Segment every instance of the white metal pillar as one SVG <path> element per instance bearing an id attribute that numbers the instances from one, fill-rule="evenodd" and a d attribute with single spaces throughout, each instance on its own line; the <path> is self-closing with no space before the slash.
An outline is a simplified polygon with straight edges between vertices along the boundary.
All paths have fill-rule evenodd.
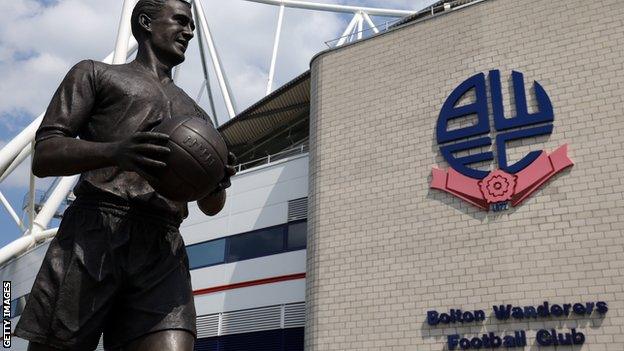
<path id="1" fill-rule="evenodd" d="M 204 76 L 204 82 L 203 82 L 197 97 L 196 101 L 200 101 L 199 100 L 204 89 L 206 89 L 210 107 L 211 113 L 211 118 L 215 127 L 218 127 L 218 119 L 216 114 L 216 110 L 214 104 L 214 100 L 211 89 L 208 68 L 206 62 L 206 58 L 204 46 L 204 35 L 202 31 L 202 27 L 200 25 L 196 30 L 198 38 L 197 38 L 199 47 L 200 55 L 200 59 Z M 193 3 L 192 6 L 195 18 L 199 18 L 197 3 Z"/>
<path id="2" fill-rule="evenodd" d="M 30 190 L 29 197 L 28 208 L 29 224 L 30 232 L 32 233 L 34 223 L 35 213 L 35 175 L 31 172 L 30 173 L 29 192 Z M 34 151 L 34 140 L 31 143 L 31 155 Z M 32 163 L 34 159 L 31 157 L 31 171 L 32 170 Z"/>
<path id="3" fill-rule="evenodd" d="M 80 175 L 75 175 L 62 178 L 33 221 L 33 226 L 31 234 L 43 231 L 53 217 L 61 203 L 64 201 L 78 179 Z"/>
<path id="4" fill-rule="evenodd" d="M 272 89 L 272 85 L 275 71 L 275 67 L 280 37 L 284 11 L 284 5 L 280 5 L 278 17 L 277 27 L 275 36 L 272 57 L 270 67 L 267 87 L 266 92 L 266 96 L 270 93 Z"/>
<path id="5" fill-rule="evenodd" d="M 306 9 L 311 10 L 335 12 L 350 13 L 354 13 L 360 11 L 376 16 L 393 17 L 401 17 L 410 15 L 415 13 L 415 11 L 405 10 L 399 10 L 379 8 L 353 6 L 322 3 L 315 3 L 306 1 L 290 0 L 245 0 L 247 1 L 279 6 L 283 5 L 287 7 Z"/>
<path id="6" fill-rule="evenodd" d="M 26 158 L 31 154 L 31 149 L 30 145 L 27 145 L 13 160 L 6 169 L 2 175 L 0 175 L 0 182 L 1 182 L 9 176 L 15 168 L 21 164 L 24 160 Z"/>
<path id="7" fill-rule="evenodd" d="M 359 15 L 360 14 L 356 13 L 351 20 L 336 45 L 336 47 L 343 45 L 351 35 L 351 34 L 354 29 L 356 24 L 357 24 Z"/>
<path id="8" fill-rule="evenodd" d="M 207 42 L 209 51 L 218 81 L 224 100 L 229 117 L 233 118 L 236 114 L 234 107 L 232 103 L 231 94 L 227 85 L 225 76 L 222 70 L 220 61 L 217 52 L 205 15 L 201 0 L 194 0 L 197 8 L 197 16 L 203 33 Z"/>
<path id="9" fill-rule="evenodd" d="M 379 33 L 379 31 L 368 14 L 366 12 L 362 12 L 362 15 L 364 19 L 375 34 Z"/>
<path id="10" fill-rule="evenodd" d="M 362 39 L 363 31 L 363 24 L 364 20 L 361 12 L 358 13 L 357 30 L 357 39 L 360 40 Z"/>
<path id="11" fill-rule="evenodd" d="M 42 121 L 44 113 L 42 113 L 29 125 L 16 136 L 0 150 L 0 173 L 4 174 L 16 157 L 21 153 L 24 148 L 29 148 L 29 143 L 34 139 L 35 133 Z"/>
<path id="12" fill-rule="evenodd" d="M 139 0 L 124 0 L 120 21 L 117 36 L 113 59 L 111 64 L 122 64 L 126 62 L 127 58 L 128 46 L 131 35 L 132 37 L 131 28 L 131 15 L 134 7 Z"/>
<path id="13" fill-rule="evenodd" d="M 178 65 L 173 68 L 172 80 L 175 84 L 178 80 L 180 71 L 180 65 Z"/>
<path id="14" fill-rule="evenodd" d="M 16 213 L 4 195 L 0 192 L 0 201 L 7 211 L 11 217 L 13 219 L 20 229 L 25 230 L 25 228 L 22 221 Z"/>

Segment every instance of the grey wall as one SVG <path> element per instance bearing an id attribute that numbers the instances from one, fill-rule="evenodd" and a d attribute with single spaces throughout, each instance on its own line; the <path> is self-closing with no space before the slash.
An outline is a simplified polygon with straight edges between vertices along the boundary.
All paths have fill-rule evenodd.
<path id="1" fill-rule="evenodd" d="M 489 330 L 503 335 L 526 329 L 531 350 L 552 349 L 535 346 L 535 331 L 544 327 L 563 331 L 572 327 L 586 334 L 586 344 L 573 350 L 622 350 L 624 343 L 624 179 L 624 0 L 541 0 L 489 0 L 392 31 L 380 36 L 320 55 L 312 63 L 309 240 L 308 244 L 306 350 L 445 350 L 446 335 L 457 333 L 473 336 Z M 534 79 L 543 85 L 553 102 L 555 118 L 553 135 L 511 144 L 510 157 L 515 160 L 533 149 L 552 151 L 567 142 L 574 166 L 549 181 L 521 205 L 503 213 L 487 213 L 447 193 L 429 188 L 431 167 L 448 168 L 434 140 L 435 123 L 444 100 L 455 87 L 471 75 L 499 68 L 506 86 L 512 69 L 524 73 L 527 90 Z M 431 327 L 426 324 L 426 311 L 433 309 L 446 313 L 451 308 L 492 310 L 493 304 L 537 305 L 543 302 L 562 303 L 606 301 L 610 310 L 602 317 L 596 313 L 586 318 L 543 318 L 529 322 L 501 322 L 489 316 L 484 323 Z M 503 88 L 508 113 L 512 112 L 507 90 Z"/>

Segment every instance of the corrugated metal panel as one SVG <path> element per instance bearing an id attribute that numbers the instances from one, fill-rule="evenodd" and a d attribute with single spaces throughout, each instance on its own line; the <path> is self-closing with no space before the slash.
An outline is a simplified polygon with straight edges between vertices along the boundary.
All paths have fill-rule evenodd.
<path id="1" fill-rule="evenodd" d="M 198 338 L 203 337 L 201 338 L 217 336 L 218 334 L 219 318 L 219 314 L 212 314 L 210 315 L 206 315 L 197 317 L 197 330 Z"/>
<path id="2" fill-rule="evenodd" d="M 293 221 L 307 218 L 307 211 L 308 207 L 307 202 L 307 197 L 297 199 L 288 201 L 288 221 Z"/>
<path id="3" fill-rule="evenodd" d="M 221 335 L 243 333 L 266 330 L 279 329 L 281 325 L 281 306 L 278 305 L 254 309 L 228 312 L 223 313 Z"/>
<path id="4" fill-rule="evenodd" d="M 198 338 L 213 338 L 219 336 L 234 334 L 239 334 L 278 329 L 303 327 L 305 324 L 305 302 L 300 302 L 291 304 L 270 306 L 250 309 L 205 315 L 197 317 L 197 330 Z M 221 315 L 221 328 L 219 328 L 219 315 Z M 283 322 L 282 321 L 282 308 L 284 308 Z"/>
<path id="5" fill-rule="evenodd" d="M 297 303 L 295 304 L 291 304 L 285 305 L 284 328 L 288 328 L 305 327 L 305 303 Z"/>

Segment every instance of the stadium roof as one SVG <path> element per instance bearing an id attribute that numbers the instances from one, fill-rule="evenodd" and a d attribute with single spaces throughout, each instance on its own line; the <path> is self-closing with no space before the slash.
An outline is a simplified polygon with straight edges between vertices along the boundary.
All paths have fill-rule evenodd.
<path id="1" fill-rule="evenodd" d="M 218 128 L 232 152 L 237 155 L 242 155 L 258 146 L 269 138 L 291 127 L 298 122 L 305 120 L 309 117 L 310 87 L 310 70 L 300 75 L 263 98 Z"/>

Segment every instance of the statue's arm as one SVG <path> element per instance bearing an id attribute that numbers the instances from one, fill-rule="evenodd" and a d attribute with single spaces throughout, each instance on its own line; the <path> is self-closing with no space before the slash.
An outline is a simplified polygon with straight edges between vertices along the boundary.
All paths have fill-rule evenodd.
<path id="1" fill-rule="evenodd" d="M 165 134 L 154 132 L 137 132 L 125 140 L 114 142 L 94 142 L 68 137 L 57 136 L 40 141 L 36 146 L 33 158 L 32 172 L 38 177 L 55 176 L 66 176 L 106 167 L 116 166 L 124 170 L 136 172 L 146 178 L 150 177 L 151 170 L 167 166 L 164 160 L 170 149 L 165 146 L 169 137 Z"/>
<path id="2" fill-rule="evenodd" d="M 93 142 L 67 137 L 54 137 L 42 141 L 37 144 L 34 154 L 32 168 L 33 173 L 39 177 L 72 175 L 95 169 L 113 166 L 115 165 L 114 156 L 115 143 L 105 143 Z"/>

